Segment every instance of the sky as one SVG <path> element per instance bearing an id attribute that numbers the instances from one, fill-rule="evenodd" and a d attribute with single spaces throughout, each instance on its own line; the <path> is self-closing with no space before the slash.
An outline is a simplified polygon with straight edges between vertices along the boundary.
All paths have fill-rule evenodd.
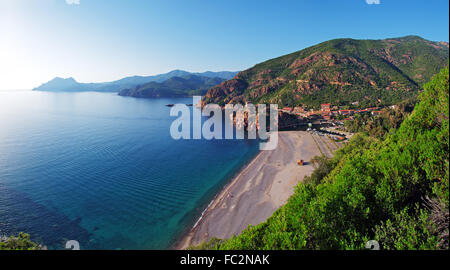
<path id="1" fill-rule="evenodd" d="M 161 74 L 177 68 L 193 72 L 228 70 L 232 71 L 245 70 L 260 62 L 305 48 L 327 40 L 338 38 L 379 39 L 409 35 L 417 35 L 433 41 L 449 41 L 449 1 L 445 0 L 288 0 L 267 1 L 263 0 L 39 0 L 0 0 L 0 89 L 30 89 L 56 77 L 73 77 L 80 82 L 99 82 L 116 80 L 126 76 Z"/>

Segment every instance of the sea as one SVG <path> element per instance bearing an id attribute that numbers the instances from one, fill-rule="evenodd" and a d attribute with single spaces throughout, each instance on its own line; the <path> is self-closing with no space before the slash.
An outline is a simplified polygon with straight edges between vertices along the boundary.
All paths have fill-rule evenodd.
<path id="1" fill-rule="evenodd" d="M 260 150 L 257 140 L 175 140 L 170 135 L 170 127 L 176 117 L 170 116 L 170 108 L 167 104 L 192 104 L 192 98 L 169 98 L 143 99 L 119 96 L 115 93 L 81 92 L 46 92 L 26 90 L 0 91 L 0 236 L 8 236 L 23 232 L 30 234 L 31 239 L 51 249 L 65 249 L 68 240 L 78 241 L 81 249 L 133 250 L 138 249 L 170 249 L 196 222 L 205 208 L 214 197 Z M 198 108 L 190 107 L 191 112 Z"/>

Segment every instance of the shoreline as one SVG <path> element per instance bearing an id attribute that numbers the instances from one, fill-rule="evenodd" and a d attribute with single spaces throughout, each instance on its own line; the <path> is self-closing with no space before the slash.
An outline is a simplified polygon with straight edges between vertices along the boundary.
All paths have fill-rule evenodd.
<path id="1" fill-rule="evenodd" d="M 321 154 L 320 148 L 314 140 L 314 135 L 305 131 L 281 131 L 279 135 L 278 147 L 271 151 L 261 151 L 246 165 L 220 190 L 203 211 L 192 227 L 182 234 L 179 240 L 174 243 L 171 249 L 185 249 L 193 245 L 197 245 L 212 238 L 227 239 L 247 228 L 249 224 L 256 225 L 265 221 L 279 208 L 286 203 L 289 197 L 293 194 L 295 186 L 306 176 L 311 174 L 314 168 L 308 161 L 313 157 Z M 300 158 L 307 162 L 304 166 L 300 166 L 295 163 Z M 326 138 L 319 138 L 320 142 L 326 145 L 331 142 Z"/>
<path id="2" fill-rule="evenodd" d="M 255 162 L 259 155 L 261 155 L 262 151 L 260 150 L 249 162 L 249 163 L 244 165 L 238 172 L 234 174 L 234 176 L 230 178 L 229 182 L 215 195 L 204 209 L 199 217 L 190 230 L 194 230 L 198 225 L 208 211 L 209 209 L 210 211 L 211 206 L 220 202 L 222 195 L 226 194 L 226 192 L 234 182 L 234 180 L 238 178 L 253 162 Z"/>
<path id="3" fill-rule="evenodd" d="M 190 243 L 192 239 L 191 234 L 195 233 L 198 226 L 206 215 L 208 214 L 208 212 L 213 210 L 212 206 L 213 206 L 220 202 L 227 193 L 227 191 L 233 184 L 238 177 L 257 159 L 259 155 L 261 155 L 263 151 L 259 150 L 261 151 L 252 159 L 251 159 L 249 163 L 245 165 L 232 177 L 230 179 L 225 185 L 211 200 L 201 213 L 192 227 L 188 231 L 187 229 L 185 233 L 181 234 L 181 238 L 174 243 L 171 248 L 175 250 L 185 249 L 190 246 Z"/>

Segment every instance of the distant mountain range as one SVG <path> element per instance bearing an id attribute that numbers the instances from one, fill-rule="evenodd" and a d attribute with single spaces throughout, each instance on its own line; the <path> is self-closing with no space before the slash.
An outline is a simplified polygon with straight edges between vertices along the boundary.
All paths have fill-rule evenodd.
<path id="1" fill-rule="evenodd" d="M 210 89 L 203 99 L 203 103 L 215 103 L 223 105 L 229 103 L 276 103 L 282 106 L 290 106 L 305 105 L 312 108 L 318 108 L 321 103 L 328 103 L 346 105 L 357 101 L 361 106 L 384 105 L 395 104 L 403 100 L 416 97 L 424 82 L 429 81 L 431 77 L 448 64 L 449 54 L 449 42 L 432 42 L 417 36 L 407 36 L 406 37 L 375 40 L 335 39 L 290 54 L 266 61 L 239 73 L 232 79 Z"/>
<path id="2" fill-rule="evenodd" d="M 143 85 L 139 85 L 133 88 L 121 90 L 118 95 L 124 96 L 128 96 L 144 98 L 167 97 L 176 97 L 198 95 L 204 95 L 210 87 L 212 87 L 224 81 L 225 79 L 217 77 L 208 77 L 191 74 L 180 77 L 176 76 L 162 82 L 153 81 Z"/>
<path id="3" fill-rule="evenodd" d="M 181 78 L 185 78 L 182 80 L 188 84 L 196 87 L 188 90 L 193 90 L 204 89 L 204 87 L 197 84 L 199 81 L 203 81 L 208 85 L 214 81 L 221 82 L 225 80 L 233 78 L 238 72 L 223 71 L 219 72 L 213 72 L 209 71 L 201 73 L 193 73 L 181 70 L 174 70 L 167 73 L 150 76 L 133 76 L 124 78 L 116 81 L 100 83 L 79 83 L 73 78 L 66 78 L 66 79 L 57 77 L 48 82 L 43 84 L 40 86 L 33 89 L 34 90 L 44 91 L 65 92 L 98 91 L 96 92 L 118 92 L 124 89 L 129 89 L 136 88 L 137 86 L 146 84 L 150 82 L 158 83 L 162 83 L 174 77 Z M 169 85 L 173 82 L 169 82 L 165 85 Z M 192 82 L 188 82 L 192 79 Z M 179 87 L 180 89 L 184 87 Z"/>

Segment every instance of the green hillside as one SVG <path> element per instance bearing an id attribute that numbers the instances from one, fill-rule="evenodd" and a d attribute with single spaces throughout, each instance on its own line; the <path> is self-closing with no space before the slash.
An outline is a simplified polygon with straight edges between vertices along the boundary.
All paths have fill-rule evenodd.
<path id="1" fill-rule="evenodd" d="M 204 103 L 217 103 L 222 105 L 228 103 L 277 103 L 281 105 L 306 105 L 317 108 L 321 103 L 328 102 L 335 104 L 346 105 L 357 100 L 361 106 L 384 105 L 390 105 L 406 99 L 415 97 L 423 84 L 447 64 L 449 53 L 448 42 L 431 42 L 416 36 L 406 37 L 381 40 L 368 40 L 338 39 L 325 42 L 288 55 L 269 60 L 237 74 L 235 78 L 210 89 L 204 99 Z"/>
<path id="2" fill-rule="evenodd" d="M 318 167 L 311 176 L 297 186 L 294 195 L 264 223 L 244 230 L 240 235 L 224 241 L 215 240 L 204 244 L 199 248 L 234 249 L 363 249 L 368 240 L 377 240 L 382 249 L 448 249 L 449 185 L 449 71 L 448 66 L 425 85 L 415 109 L 403 122 L 398 129 L 391 131 L 384 140 L 361 134 L 357 135 L 330 160 L 318 159 Z"/>
<path id="3" fill-rule="evenodd" d="M 0 237 L 0 251 L 3 250 L 40 250 L 45 249 L 47 248 L 34 242 L 30 240 L 30 235 L 22 232 L 16 236 L 4 237 Z"/>
<path id="4" fill-rule="evenodd" d="M 128 96 L 144 98 L 167 97 L 183 97 L 195 95 L 203 95 L 206 93 L 207 89 L 224 81 L 225 80 L 217 77 L 208 77 L 189 74 L 185 76 L 181 77 L 176 76 L 162 82 L 151 82 L 128 89 L 124 89 L 119 92 L 119 95 L 124 96 Z"/>

